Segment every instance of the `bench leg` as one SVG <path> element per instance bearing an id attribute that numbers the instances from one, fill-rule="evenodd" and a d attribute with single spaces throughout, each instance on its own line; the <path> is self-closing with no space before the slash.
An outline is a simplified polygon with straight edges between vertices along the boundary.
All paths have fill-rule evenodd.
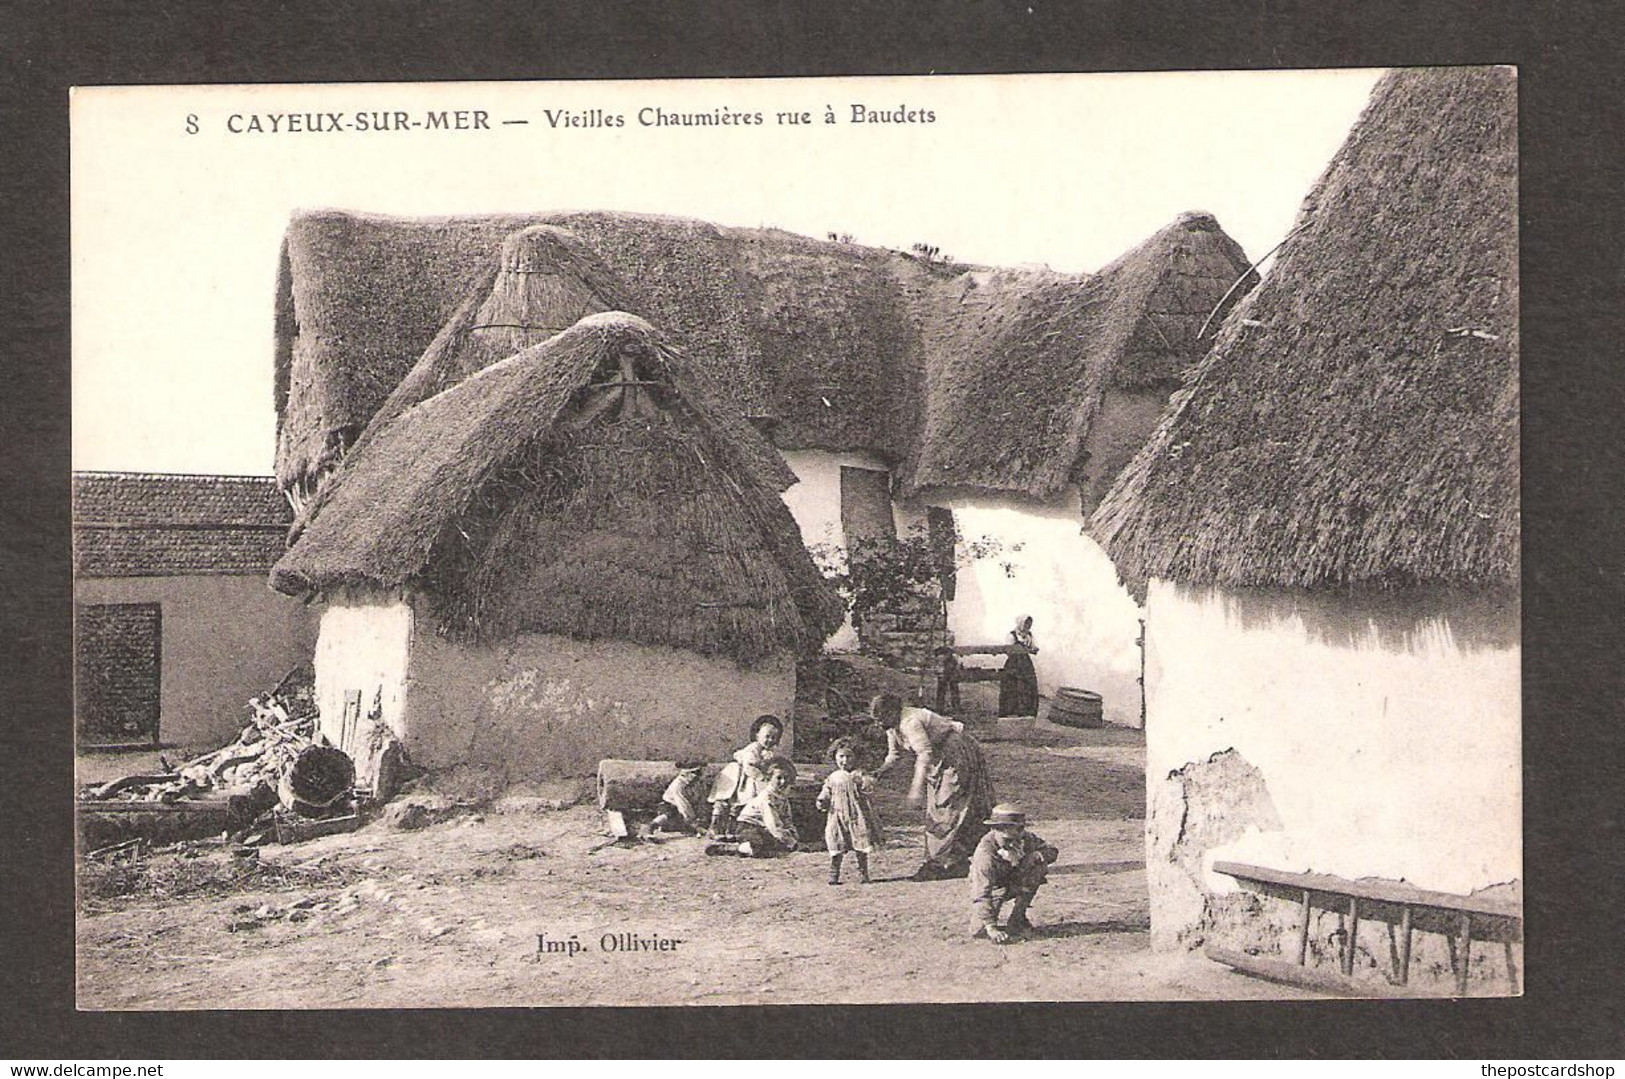
<path id="1" fill-rule="evenodd" d="M 1398 980 L 1400 985 L 1407 985 L 1412 943 L 1412 909 L 1406 905 L 1402 910 Z"/>
<path id="2" fill-rule="evenodd" d="M 1468 977 L 1470 964 L 1471 926 L 1471 915 L 1463 911 L 1460 915 L 1459 927 L 1460 941 L 1460 962 L 1457 974 L 1457 987 L 1460 995 L 1465 996 L 1467 991 Z"/>
<path id="3" fill-rule="evenodd" d="M 1303 891 L 1301 903 L 1301 923 L 1299 928 L 1298 951 L 1298 964 L 1302 966 L 1306 965 L 1311 916 L 1311 894 L 1307 889 Z"/>
<path id="4" fill-rule="evenodd" d="M 1343 973 L 1347 976 L 1352 976 L 1359 923 L 1358 899 L 1351 896 L 1349 900 L 1348 920 L 1348 931 L 1346 941 L 1346 949 L 1343 959 Z"/>

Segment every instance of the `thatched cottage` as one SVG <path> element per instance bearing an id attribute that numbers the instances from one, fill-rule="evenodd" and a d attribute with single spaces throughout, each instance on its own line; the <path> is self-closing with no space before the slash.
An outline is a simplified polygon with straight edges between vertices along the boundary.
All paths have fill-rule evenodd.
<path id="1" fill-rule="evenodd" d="M 78 471 L 72 478 L 73 516 L 75 707 L 78 746 L 213 746 L 232 739 L 248 714 L 248 700 L 277 684 L 289 671 L 307 661 L 315 638 L 315 620 L 303 606 L 266 590 L 264 577 L 283 552 L 292 514 L 272 477 Z"/>
<path id="2" fill-rule="evenodd" d="M 1190 945 L 1222 931 L 1235 882 L 1208 869 L 1215 857 L 1290 871 L 1403 880 L 1421 888 L 1466 895 L 1520 878 L 1519 445 L 1517 148 L 1514 74 L 1506 69 L 1468 68 L 1391 72 L 1309 196 L 1269 278 L 1232 312 L 1192 384 L 1095 513 L 1092 526 L 1131 586 L 1147 599 L 1149 850 L 1153 940 L 1162 947 Z"/>
<path id="3" fill-rule="evenodd" d="M 796 481 L 783 495 L 807 545 L 843 545 L 932 523 L 1002 542 L 1004 554 L 961 571 L 947 618 L 960 642 L 1002 641 L 1018 613 L 1038 618 L 1043 689 L 1071 683 L 1104 691 L 1109 719 L 1139 722 L 1138 608 L 1082 525 L 1086 512 L 1153 427 L 1182 373 L 1200 355 L 1197 330 L 1252 283 L 1243 254 L 1209 215 L 1187 214 L 1095 276 L 1027 269 L 984 270 L 848 243 L 817 241 L 776 230 L 727 228 L 696 221 L 613 213 L 572 213 L 409 221 L 335 212 L 296 216 L 286 235 L 278 309 L 278 478 L 302 514 L 368 428 L 522 346 L 546 339 L 584 313 L 615 309 L 642 316 L 670 338 L 771 441 Z M 512 314 L 525 290 L 553 314 L 530 323 Z"/>
<path id="4" fill-rule="evenodd" d="M 697 369 L 646 322 L 630 314 L 595 313 L 454 383 L 375 421 L 345 459 L 293 546 L 271 573 L 275 589 L 325 601 L 314 663 L 324 733 L 365 763 L 392 734 L 419 765 L 486 765 L 509 777 L 589 774 L 602 757 L 726 757 L 761 711 L 787 714 L 794 699 L 796 658 L 815 651 L 840 621 L 840 604 L 811 563 L 779 492 L 794 480 L 774 453 Z M 473 294 L 468 311 L 506 309 L 503 333 L 553 317 L 578 298 L 567 289 L 546 288 L 515 299 L 530 257 L 550 239 L 533 232 L 508 245 L 504 271 Z M 446 341 L 477 328 L 464 320 L 448 326 Z"/>

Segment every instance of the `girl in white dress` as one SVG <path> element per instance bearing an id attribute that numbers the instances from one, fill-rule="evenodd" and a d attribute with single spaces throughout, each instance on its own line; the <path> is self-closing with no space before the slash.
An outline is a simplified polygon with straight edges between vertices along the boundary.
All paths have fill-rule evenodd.
<path id="1" fill-rule="evenodd" d="M 840 885 L 840 869 L 843 856 L 848 851 L 854 852 L 862 883 L 869 883 L 868 856 L 883 842 L 883 832 L 870 797 L 874 784 L 872 778 L 856 767 L 860 759 L 860 746 L 855 738 L 843 737 L 832 743 L 828 752 L 836 767 L 826 779 L 817 800 L 817 807 L 827 813 L 825 840 L 831 858 L 829 884 Z"/>

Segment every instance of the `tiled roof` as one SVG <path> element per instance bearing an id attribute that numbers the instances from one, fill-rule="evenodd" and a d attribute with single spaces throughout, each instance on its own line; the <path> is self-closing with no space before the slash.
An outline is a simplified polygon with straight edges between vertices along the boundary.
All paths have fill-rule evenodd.
<path id="1" fill-rule="evenodd" d="M 250 575 L 266 573 L 283 553 L 292 513 L 271 477 L 220 476 L 137 473 L 76 473 L 73 477 L 74 548 L 75 574 L 85 577 L 160 576 L 203 574 Z"/>

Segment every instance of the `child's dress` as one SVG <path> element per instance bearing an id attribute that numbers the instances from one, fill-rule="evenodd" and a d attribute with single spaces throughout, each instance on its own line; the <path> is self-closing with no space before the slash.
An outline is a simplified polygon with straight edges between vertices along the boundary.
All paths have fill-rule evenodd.
<path id="1" fill-rule="evenodd" d="M 837 769 L 829 774 L 818 797 L 817 805 L 827 811 L 825 838 L 827 849 L 831 855 L 850 851 L 870 853 L 883 843 L 883 832 L 869 796 L 874 786 L 873 779 L 860 770 L 848 771 Z"/>
<path id="2" fill-rule="evenodd" d="M 766 787 L 768 765 L 779 757 L 774 751 L 763 747 L 760 743 L 753 741 L 733 754 L 733 760 L 718 773 L 708 799 L 710 803 L 741 806 L 747 803 Z"/>

